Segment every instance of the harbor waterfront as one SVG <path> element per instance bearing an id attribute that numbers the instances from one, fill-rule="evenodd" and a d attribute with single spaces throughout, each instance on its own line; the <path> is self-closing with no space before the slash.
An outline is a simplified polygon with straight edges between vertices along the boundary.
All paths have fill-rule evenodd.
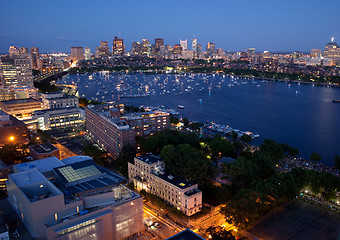
<path id="1" fill-rule="evenodd" d="M 340 131 L 340 105 L 332 101 L 340 99 L 340 88 L 285 82 L 276 82 L 216 74 L 160 74 L 156 75 L 139 73 L 131 74 L 101 72 L 90 74 L 71 74 L 62 78 L 58 83 L 78 85 L 79 97 L 85 97 L 90 100 L 103 101 L 119 101 L 128 105 L 141 106 L 156 106 L 163 105 L 165 109 L 174 109 L 179 112 L 179 116 L 204 123 L 208 121 L 223 125 L 228 125 L 234 129 L 251 132 L 260 135 L 251 142 L 256 145 L 261 144 L 264 139 L 272 139 L 278 142 L 286 143 L 298 149 L 301 157 L 308 158 L 314 151 L 322 156 L 321 162 L 331 165 L 335 154 L 340 155 L 339 141 Z"/>

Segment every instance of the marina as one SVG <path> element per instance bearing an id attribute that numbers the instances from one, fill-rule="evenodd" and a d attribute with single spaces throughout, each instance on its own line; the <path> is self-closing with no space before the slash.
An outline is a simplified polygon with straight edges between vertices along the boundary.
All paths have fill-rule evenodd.
<path id="1" fill-rule="evenodd" d="M 171 109 L 176 113 L 178 118 L 185 117 L 192 121 L 197 121 L 203 123 L 212 122 L 245 132 L 251 132 L 253 137 L 252 144 L 258 145 L 262 143 L 264 139 L 272 139 L 281 143 L 286 143 L 298 149 L 304 158 L 309 158 L 312 152 L 318 152 L 322 157 L 322 162 L 331 165 L 335 154 L 340 155 L 339 143 L 340 129 L 338 125 L 340 121 L 340 105 L 332 103 L 334 99 L 340 99 L 340 88 L 281 81 L 269 81 L 265 79 L 244 78 L 221 74 L 159 74 L 155 75 L 139 73 L 128 74 L 117 72 L 99 72 L 88 74 L 70 74 L 57 82 L 61 84 L 72 84 L 77 85 L 80 97 L 85 97 L 90 100 L 101 101 L 117 101 L 128 105 L 141 106 L 159 106 L 163 105 L 162 109 Z M 229 129 L 219 129 L 227 133 Z M 217 133 L 220 131 L 211 131 Z"/>

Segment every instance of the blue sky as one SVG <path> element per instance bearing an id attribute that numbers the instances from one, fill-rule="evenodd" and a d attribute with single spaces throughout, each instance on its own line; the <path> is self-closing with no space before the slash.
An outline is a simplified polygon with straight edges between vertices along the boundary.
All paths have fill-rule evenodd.
<path id="1" fill-rule="evenodd" d="M 104 0 L 100 1 L 78 0 L 66 0 L 48 1 L 36 0 L 30 1 L 24 0 L 8 1 L 0 2 L 0 52 L 4 53 L 8 51 L 8 45 L 24 46 L 29 47 L 34 46 L 39 47 L 41 52 L 69 52 L 71 46 L 90 46 L 92 52 L 101 40 L 107 40 L 112 47 L 112 39 L 116 36 L 122 37 L 129 51 L 132 42 L 147 38 L 154 44 L 154 38 L 160 37 L 165 39 L 165 44 L 174 44 L 179 43 L 179 39 L 188 39 L 188 47 L 192 38 L 196 37 L 205 50 L 206 42 L 215 42 L 217 48 L 234 51 L 239 51 L 254 46 L 257 50 L 282 51 L 308 51 L 312 48 L 323 48 L 333 35 L 340 44 L 340 0 L 270 0 L 212 0 L 208 1 L 194 0 L 151 1 L 145 0 Z"/>

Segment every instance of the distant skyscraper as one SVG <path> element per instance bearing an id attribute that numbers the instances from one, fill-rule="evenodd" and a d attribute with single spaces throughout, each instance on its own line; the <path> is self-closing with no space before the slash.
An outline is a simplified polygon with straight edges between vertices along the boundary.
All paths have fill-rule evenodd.
<path id="1" fill-rule="evenodd" d="M 31 59 L 28 57 L 22 57 L 16 56 L 18 57 L 2 58 L 0 60 L 0 77 L 1 85 L 4 86 L 10 87 L 15 86 L 24 86 L 33 87 L 33 79 L 32 72 Z"/>
<path id="2" fill-rule="evenodd" d="M 10 57 L 12 57 L 20 55 L 19 49 L 15 46 L 10 46 L 9 49 L 9 53 Z"/>
<path id="3" fill-rule="evenodd" d="M 164 39 L 162 38 L 156 38 L 155 41 L 155 48 L 156 52 L 159 52 L 160 51 L 160 47 L 164 45 Z"/>
<path id="4" fill-rule="evenodd" d="M 321 58 L 322 54 L 322 50 L 320 49 L 311 49 L 310 56 L 312 58 Z"/>
<path id="5" fill-rule="evenodd" d="M 32 57 L 32 67 L 36 69 L 37 67 L 37 62 L 39 55 L 39 48 L 35 47 L 31 47 L 30 50 Z"/>
<path id="6" fill-rule="evenodd" d="M 99 54 L 98 52 L 99 56 L 100 57 L 108 57 L 110 54 L 109 46 L 108 45 L 108 41 L 100 41 L 100 46 L 98 48 Z"/>
<path id="7" fill-rule="evenodd" d="M 192 49 L 196 54 L 197 52 L 197 40 L 195 37 L 192 41 Z"/>
<path id="8" fill-rule="evenodd" d="M 142 39 L 142 54 L 150 55 L 150 51 L 151 49 L 150 41 L 146 39 Z"/>
<path id="9" fill-rule="evenodd" d="M 85 61 L 86 60 L 90 60 L 91 58 L 91 54 L 90 49 L 87 45 L 84 50 Z"/>
<path id="10" fill-rule="evenodd" d="M 202 52 L 202 45 L 201 44 L 197 44 L 197 54 L 201 54 Z"/>
<path id="11" fill-rule="evenodd" d="M 181 55 L 183 50 L 181 45 L 179 44 L 175 44 L 173 47 L 173 53 L 176 55 Z"/>
<path id="12" fill-rule="evenodd" d="M 132 45 L 131 54 L 136 55 L 142 54 L 141 53 L 141 44 L 138 42 L 134 42 L 136 41 L 132 42 Z"/>
<path id="13" fill-rule="evenodd" d="M 124 45 L 123 40 L 123 39 L 115 37 L 113 40 L 112 53 L 112 54 L 117 55 L 124 55 L 125 53 Z"/>
<path id="14" fill-rule="evenodd" d="M 329 58 L 336 59 L 340 58 L 340 49 L 339 45 L 335 42 L 333 37 L 330 42 L 325 46 L 324 53 L 324 57 Z"/>
<path id="15" fill-rule="evenodd" d="M 255 53 L 255 48 L 248 48 L 247 52 L 248 56 L 248 57 L 254 55 Z"/>
<path id="16" fill-rule="evenodd" d="M 215 44 L 210 42 L 209 41 L 206 47 L 206 52 L 209 54 L 213 54 L 215 51 Z"/>
<path id="17" fill-rule="evenodd" d="M 71 51 L 70 60 L 74 61 L 83 60 L 84 60 L 84 51 L 83 47 L 71 47 Z"/>
<path id="18" fill-rule="evenodd" d="M 183 51 L 187 50 L 188 49 L 187 46 L 187 39 L 185 40 L 180 40 L 180 46 L 181 46 Z"/>
<path id="19" fill-rule="evenodd" d="M 28 48 L 24 47 L 20 47 L 19 50 L 20 55 L 29 53 Z"/>

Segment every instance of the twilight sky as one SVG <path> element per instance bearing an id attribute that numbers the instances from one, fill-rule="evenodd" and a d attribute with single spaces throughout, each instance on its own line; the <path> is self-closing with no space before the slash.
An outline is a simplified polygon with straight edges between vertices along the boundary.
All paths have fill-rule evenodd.
<path id="1" fill-rule="evenodd" d="M 154 38 L 160 37 L 165 39 L 165 44 L 174 44 L 179 43 L 179 39 L 188 39 L 188 47 L 191 48 L 191 38 L 196 37 L 204 50 L 207 42 L 214 42 L 217 48 L 234 51 L 239 51 L 254 46 L 256 50 L 283 51 L 291 51 L 295 50 L 308 51 L 312 48 L 323 48 L 333 35 L 336 42 L 340 43 L 340 0 L 211 0 L 207 1 L 199 0 L 174 0 L 170 1 L 158 0 L 58 0 L 54 1 L 46 0 L 1 0 L 0 5 L 0 53 L 7 53 L 9 45 L 30 47 L 35 46 L 40 48 L 40 52 L 70 52 L 70 46 L 90 46 L 92 53 L 101 40 L 108 41 L 111 49 L 113 36 L 123 37 L 127 50 L 131 50 L 131 41 L 139 41 L 143 38 L 147 38 L 154 44 Z"/>

